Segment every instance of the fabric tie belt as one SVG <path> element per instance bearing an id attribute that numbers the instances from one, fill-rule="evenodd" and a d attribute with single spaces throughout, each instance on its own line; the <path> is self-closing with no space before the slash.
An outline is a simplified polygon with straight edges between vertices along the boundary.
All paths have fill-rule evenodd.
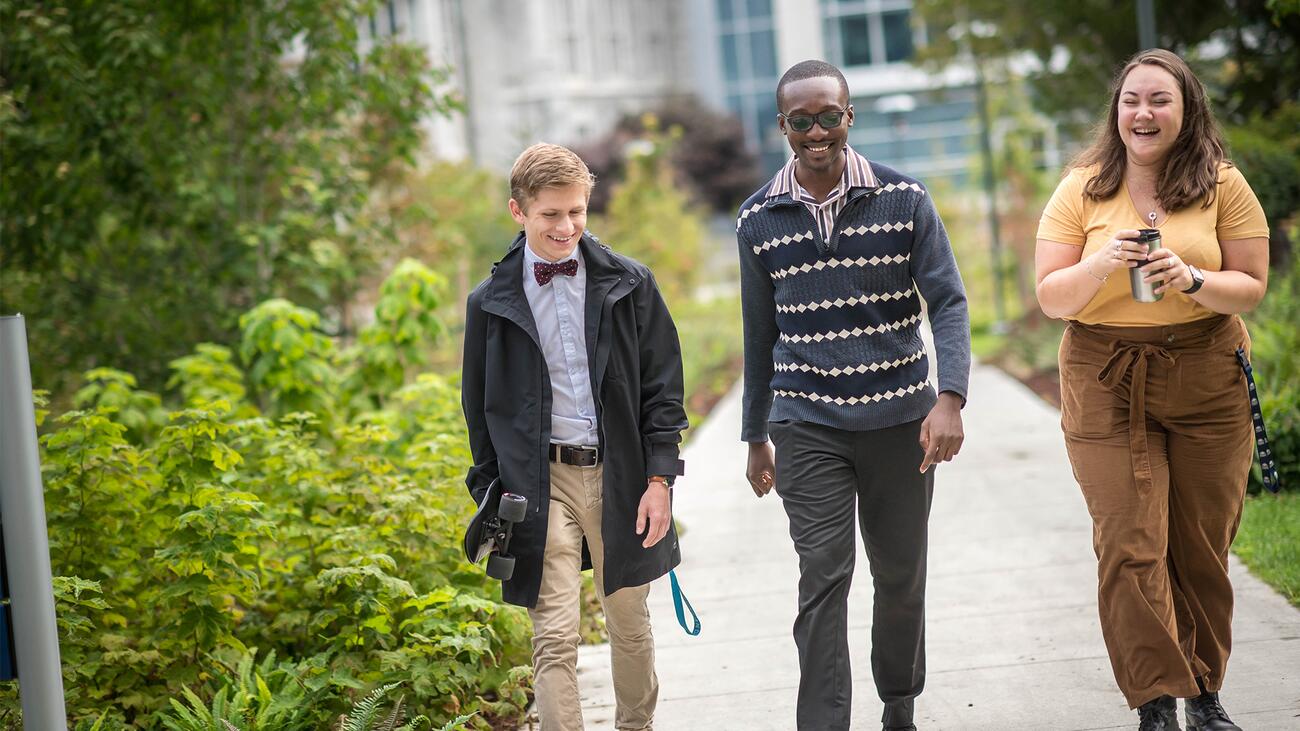
<path id="1" fill-rule="evenodd" d="M 1148 441 L 1145 425 L 1147 372 L 1152 357 L 1167 366 L 1174 365 L 1175 356 L 1162 347 L 1143 343 L 1128 343 L 1118 345 L 1097 376 L 1098 382 L 1122 398 L 1127 396 L 1129 407 L 1130 453 L 1138 491 L 1150 490 L 1153 484 Z M 1267 490 L 1277 493 L 1282 487 L 1275 459 L 1268 439 L 1253 370 L 1243 348 L 1238 348 L 1235 353 L 1239 365 L 1245 375 L 1253 424 L 1253 437 L 1261 469 L 1261 481 Z M 1124 392 L 1123 382 L 1126 375 L 1130 376 L 1128 394 Z"/>
<path id="2" fill-rule="evenodd" d="M 1097 381 L 1113 392 L 1123 397 L 1123 380 L 1126 374 L 1131 376 L 1128 396 L 1129 410 L 1130 453 L 1138 492 L 1149 492 L 1153 485 L 1153 479 L 1145 420 L 1146 412 L 1146 386 L 1149 361 L 1153 356 L 1167 366 L 1174 365 L 1175 357 L 1163 348 L 1149 344 L 1123 344 L 1116 349 L 1098 374 Z"/>

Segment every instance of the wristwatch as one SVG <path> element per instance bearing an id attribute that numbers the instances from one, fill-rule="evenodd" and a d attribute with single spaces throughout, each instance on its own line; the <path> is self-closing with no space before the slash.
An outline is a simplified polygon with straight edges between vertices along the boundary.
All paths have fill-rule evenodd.
<path id="1" fill-rule="evenodd" d="M 659 475 L 655 475 L 648 478 L 648 482 L 658 482 L 664 484 L 665 486 L 669 486 L 669 480 L 667 477 Z"/>
<path id="2" fill-rule="evenodd" d="M 1190 295 L 1199 291 L 1202 287 L 1205 281 L 1203 272 L 1198 268 L 1192 265 L 1188 264 L 1188 269 L 1192 279 L 1192 285 L 1186 289 L 1182 290 L 1182 293 Z"/>

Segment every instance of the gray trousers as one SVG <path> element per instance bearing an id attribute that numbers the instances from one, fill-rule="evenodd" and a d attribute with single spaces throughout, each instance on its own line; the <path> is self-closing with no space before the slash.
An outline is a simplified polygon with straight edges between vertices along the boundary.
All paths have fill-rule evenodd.
<path id="1" fill-rule="evenodd" d="M 856 433 L 804 422 L 777 422 L 768 425 L 776 454 L 776 488 L 788 515 L 791 536 L 800 559 L 799 605 L 794 631 L 801 671 L 797 709 L 798 731 L 849 730 L 852 691 L 847 626 L 847 600 L 856 559 L 855 516 L 860 526 L 873 579 L 872 670 L 879 696 L 884 703 L 883 726 L 904 726 L 912 722 L 915 697 L 922 692 L 925 677 L 924 616 L 928 523 L 935 468 L 923 475 L 918 471 L 924 453 L 918 442 L 921 420 L 883 429 Z"/>

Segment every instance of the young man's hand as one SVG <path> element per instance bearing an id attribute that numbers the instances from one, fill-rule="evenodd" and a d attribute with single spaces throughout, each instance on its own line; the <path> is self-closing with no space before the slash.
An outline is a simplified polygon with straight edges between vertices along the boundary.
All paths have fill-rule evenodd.
<path id="1" fill-rule="evenodd" d="M 662 540 L 667 533 L 672 521 L 670 489 L 665 482 L 653 480 L 649 482 L 639 505 L 636 524 L 636 535 L 647 534 L 643 542 L 643 548 L 650 548 Z"/>
<path id="2" fill-rule="evenodd" d="M 757 497 L 764 497 L 775 485 L 775 469 L 773 449 L 769 441 L 749 443 L 749 451 L 746 475 L 752 489 Z"/>
<path id="3" fill-rule="evenodd" d="M 940 462 L 948 462 L 958 453 L 964 441 L 961 413 L 962 398 L 953 392 L 946 391 L 939 394 L 938 401 L 929 413 L 922 424 L 919 441 L 925 452 L 919 471 L 924 473 L 933 465 Z"/>

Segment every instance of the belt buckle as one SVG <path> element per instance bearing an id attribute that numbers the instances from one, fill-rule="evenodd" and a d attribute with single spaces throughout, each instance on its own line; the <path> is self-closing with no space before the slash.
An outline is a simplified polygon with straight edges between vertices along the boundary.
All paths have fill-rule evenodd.
<path id="1" fill-rule="evenodd" d="M 597 465 L 599 461 L 598 447 L 569 447 L 570 452 L 571 464 L 583 467 L 591 467 Z"/>
<path id="2" fill-rule="evenodd" d="M 585 446 L 558 444 L 552 444 L 555 456 L 554 460 L 571 466 L 588 467 L 599 465 L 599 448 L 594 446 Z"/>

